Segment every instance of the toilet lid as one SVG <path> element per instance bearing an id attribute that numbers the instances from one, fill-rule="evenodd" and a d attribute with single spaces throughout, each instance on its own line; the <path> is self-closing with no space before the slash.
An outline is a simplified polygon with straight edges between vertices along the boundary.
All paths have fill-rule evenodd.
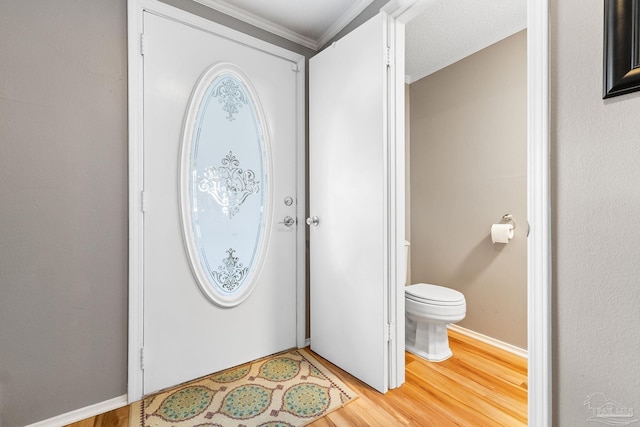
<path id="1" fill-rule="evenodd" d="M 458 305 L 465 302 L 464 296 L 461 292 L 448 288 L 430 284 L 420 283 L 422 284 L 416 284 L 405 287 L 405 295 L 412 300 L 419 301 L 435 305 Z"/>

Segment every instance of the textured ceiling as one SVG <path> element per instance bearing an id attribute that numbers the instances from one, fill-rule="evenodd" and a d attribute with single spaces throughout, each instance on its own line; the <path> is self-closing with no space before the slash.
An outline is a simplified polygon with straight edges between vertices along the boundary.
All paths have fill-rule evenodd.
<path id="1" fill-rule="evenodd" d="M 406 73 L 408 82 L 413 82 L 499 41 L 521 30 L 526 28 L 526 0 L 439 0 L 430 2 L 423 12 L 406 25 Z"/>
<path id="2" fill-rule="evenodd" d="M 411 83 L 526 28 L 526 0 L 424 0 L 424 11 L 406 25 L 406 70 L 407 82 Z M 374 0 L 194 0 L 207 6 L 315 50 L 321 48 Z"/>

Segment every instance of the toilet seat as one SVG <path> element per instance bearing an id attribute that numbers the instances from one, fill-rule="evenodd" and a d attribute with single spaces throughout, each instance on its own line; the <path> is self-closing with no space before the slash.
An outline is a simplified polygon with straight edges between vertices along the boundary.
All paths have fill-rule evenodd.
<path id="1" fill-rule="evenodd" d="M 440 286 L 429 284 L 420 283 L 405 287 L 405 294 L 406 298 L 420 303 L 439 306 L 458 306 L 464 304 L 466 304 L 464 296 L 462 293 L 452 289 Z"/>

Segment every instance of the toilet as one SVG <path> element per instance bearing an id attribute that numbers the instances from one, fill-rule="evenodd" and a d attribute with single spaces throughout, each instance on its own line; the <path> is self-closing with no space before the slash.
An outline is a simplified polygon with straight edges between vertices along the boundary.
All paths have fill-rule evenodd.
<path id="1" fill-rule="evenodd" d="M 447 325 L 464 319 L 466 312 L 466 302 L 463 294 L 455 290 L 431 284 L 420 283 L 405 287 L 406 319 L 405 326 L 406 350 L 430 361 L 437 362 L 448 359 L 452 354 L 449 345 L 447 330 Z"/>

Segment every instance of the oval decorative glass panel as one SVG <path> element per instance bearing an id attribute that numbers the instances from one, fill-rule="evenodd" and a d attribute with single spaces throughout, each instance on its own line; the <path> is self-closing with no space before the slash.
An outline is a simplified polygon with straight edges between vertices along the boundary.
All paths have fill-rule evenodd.
<path id="1" fill-rule="evenodd" d="M 240 304 L 254 290 L 265 253 L 270 212 L 269 172 L 270 168 L 270 146 L 261 105 L 246 75 L 237 67 L 230 64 L 219 64 L 209 68 L 196 84 L 186 115 L 182 146 L 181 171 L 181 194 L 183 233 L 189 261 L 199 287 L 211 301 L 221 306 L 230 307 Z"/>

